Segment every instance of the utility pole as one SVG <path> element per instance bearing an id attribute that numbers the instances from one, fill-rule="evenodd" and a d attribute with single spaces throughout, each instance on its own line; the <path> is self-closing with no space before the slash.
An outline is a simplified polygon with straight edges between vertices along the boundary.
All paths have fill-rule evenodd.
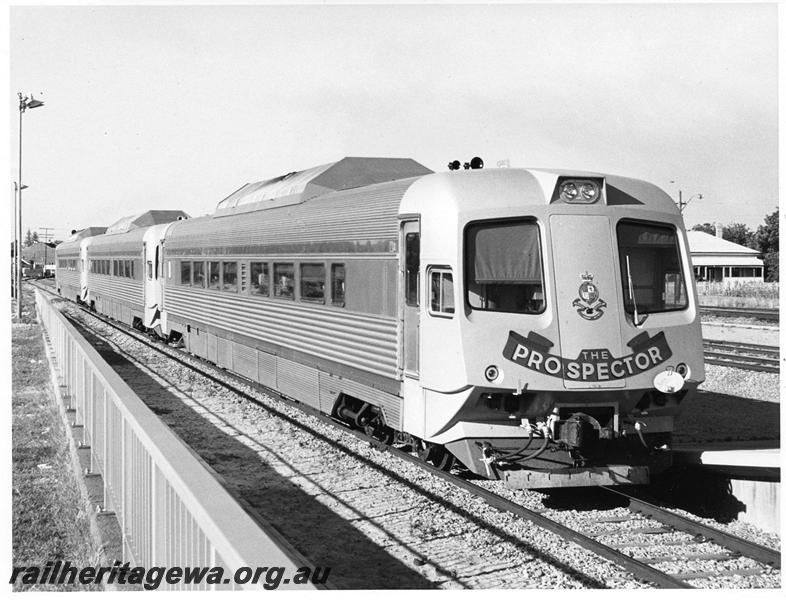
<path id="1" fill-rule="evenodd" d="M 53 234 L 54 228 L 44 227 L 39 227 L 39 241 L 48 242 L 52 240 Z"/>

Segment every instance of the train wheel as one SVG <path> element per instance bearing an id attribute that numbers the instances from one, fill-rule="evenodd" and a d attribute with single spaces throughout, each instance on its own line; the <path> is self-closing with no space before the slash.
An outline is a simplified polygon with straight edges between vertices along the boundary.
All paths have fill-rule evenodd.
<path id="1" fill-rule="evenodd" d="M 380 441 L 387 445 L 392 445 L 394 438 L 394 433 L 393 429 L 381 424 L 374 422 L 364 425 L 364 431 L 368 436 Z"/>
<path id="2" fill-rule="evenodd" d="M 434 444 L 420 440 L 418 446 L 417 453 L 420 459 L 433 465 L 439 469 L 445 471 L 450 471 L 453 466 L 455 461 L 453 455 L 445 449 L 443 445 Z"/>

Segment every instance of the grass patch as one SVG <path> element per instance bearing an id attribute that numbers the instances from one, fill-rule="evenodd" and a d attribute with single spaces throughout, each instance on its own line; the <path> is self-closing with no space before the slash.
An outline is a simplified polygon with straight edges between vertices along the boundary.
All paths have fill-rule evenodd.
<path id="1" fill-rule="evenodd" d="M 705 283 L 697 283 L 697 288 L 699 304 L 705 306 L 713 306 L 730 308 L 771 309 L 778 309 L 779 287 L 779 282 L 755 282 L 727 284 L 721 283 Z"/>
<path id="2" fill-rule="evenodd" d="M 26 292 L 22 322 L 12 324 L 12 484 L 13 488 L 12 531 L 13 566 L 34 566 L 43 569 L 48 561 L 69 561 L 78 568 L 100 564 L 101 553 L 90 535 L 89 519 L 72 468 L 67 435 L 56 405 L 49 378 L 49 370 L 39 325 L 34 322 L 34 298 Z M 101 585 L 26 585 L 17 581 L 13 590 L 99 590 Z"/>

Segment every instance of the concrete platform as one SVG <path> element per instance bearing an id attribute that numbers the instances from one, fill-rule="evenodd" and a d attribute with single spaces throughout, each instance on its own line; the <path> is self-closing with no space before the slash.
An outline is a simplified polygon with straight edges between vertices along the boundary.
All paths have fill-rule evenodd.
<path id="1" fill-rule="evenodd" d="M 726 447 L 715 445 L 704 447 L 680 447 L 674 449 L 674 464 L 700 471 L 704 474 L 712 474 L 728 480 L 730 488 L 729 492 L 743 507 L 738 514 L 738 520 L 749 523 L 767 531 L 780 533 L 780 449 L 776 447 L 755 447 L 756 442 L 749 442 L 746 447 Z"/>
<path id="2" fill-rule="evenodd" d="M 779 328 L 777 324 L 769 325 L 748 325 L 727 323 L 702 319 L 702 334 L 704 339 L 722 340 L 732 342 L 761 344 L 773 346 L 779 346 L 780 338 Z"/>

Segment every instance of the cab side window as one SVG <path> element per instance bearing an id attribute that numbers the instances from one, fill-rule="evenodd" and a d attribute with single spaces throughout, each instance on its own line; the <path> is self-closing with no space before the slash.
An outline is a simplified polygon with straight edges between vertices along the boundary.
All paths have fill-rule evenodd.
<path id="1" fill-rule="evenodd" d="M 430 294 L 430 300 L 429 311 L 431 315 L 446 317 L 452 317 L 455 312 L 454 290 L 452 272 L 449 268 L 429 268 Z"/>

